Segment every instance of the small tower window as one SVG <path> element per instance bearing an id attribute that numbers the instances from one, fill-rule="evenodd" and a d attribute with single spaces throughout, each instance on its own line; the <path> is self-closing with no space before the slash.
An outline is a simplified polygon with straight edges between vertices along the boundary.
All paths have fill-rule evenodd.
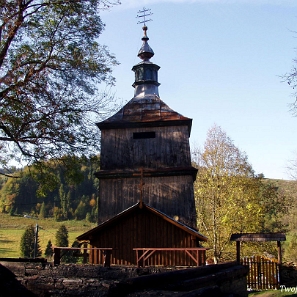
<path id="1" fill-rule="evenodd" d="M 133 135 L 133 139 L 141 139 L 154 138 L 156 137 L 155 132 L 151 132 L 151 131 L 149 132 L 134 132 Z"/>

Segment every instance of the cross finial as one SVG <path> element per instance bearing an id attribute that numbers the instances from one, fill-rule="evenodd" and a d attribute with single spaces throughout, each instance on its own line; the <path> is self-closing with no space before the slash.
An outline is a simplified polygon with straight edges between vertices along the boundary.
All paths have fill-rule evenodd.
<path id="1" fill-rule="evenodd" d="M 145 18 L 153 14 L 151 11 L 151 9 L 149 9 L 143 8 L 143 10 L 139 10 L 138 13 L 137 18 L 143 18 L 143 20 L 142 21 L 138 21 L 137 25 L 138 24 L 144 24 L 144 26 L 146 26 L 146 22 L 151 21 L 153 20 L 149 19 L 148 20 Z"/>
<path id="2" fill-rule="evenodd" d="M 139 207 L 142 208 L 143 206 L 143 189 L 145 184 L 144 179 L 145 176 L 150 176 L 150 173 L 146 172 L 143 171 L 145 170 L 141 167 L 139 171 L 141 172 L 137 173 L 133 173 L 133 176 L 139 176 L 140 178 L 140 184 L 138 186 L 140 190 L 140 194 Z"/>

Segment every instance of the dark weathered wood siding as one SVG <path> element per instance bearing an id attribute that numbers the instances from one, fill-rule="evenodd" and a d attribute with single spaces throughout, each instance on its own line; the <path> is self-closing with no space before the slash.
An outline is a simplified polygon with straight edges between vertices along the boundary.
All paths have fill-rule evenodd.
<path id="1" fill-rule="evenodd" d="M 192 176 L 188 175 L 186 176 L 149 177 L 143 178 L 144 185 L 143 188 L 143 202 L 163 212 L 171 217 L 178 216 L 181 222 L 185 223 L 192 226 L 196 223 L 196 211 L 194 201 L 193 184 L 193 180 Z M 140 188 L 139 186 L 141 181 L 139 177 L 133 178 L 109 179 L 100 179 L 99 194 L 99 208 L 98 221 L 101 223 L 121 212 L 136 203 L 140 200 Z"/>
<path id="2" fill-rule="evenodd" d="M 191 161 L 189 141 L 189 127 L 186 125 L 174 125 L 176 126 L 146 127 L 118 129 L 102 129 L 101 133 L 101 171 L 126 170 L 130 170 L 140 173 L 140 168 L 155 170 L 155 173 L 144 178 L 143 197 L 144 202 L 156 208 L 170 216 L 178 215 L 182 222 L 186 223 L 192 226 L 196 226 L 196 212 L 194 202 L 193 183 L 195 176 L 193 172 L 189 172 L 191 165 Z M 136 203 L 140 200 L 140 191 L 139 186 L 141 182 L 139 177 L 126 178 L 122 176 L 119 178 L 114 177 L 110 178 L 102 177 L 102 174 L 99 183 L 99 208 L 98 223 L 103 222 Z M 135 139 L 134 133 L 149 133 L 154 135 L 154 137 Z M 168 171 L 161 176 L 153 176 L 164 169 Z M 174 170 L 178 168 L 180 171 L 175 175 Z"/>
<path id="3" fill-rule="evenodd" d="M 93 233 L 90 241 L 91 247 L 103 247 L 114 248 L 111 264 L 122 265 L 136 265 L 136 254 L 133 248 L 155 248 L 159 247 L 164 248 L 176 248 L 197 247 L 198 243 L 197 238 L 158 216 L 148 211 L 139 208 L 131 214 L 120 219 L 97 233 Z M 176 252 L 156 252 L 149 261 L 148 265 L 175 265 L 190 266 L 195 265 L 194 261 L 183 252 L 178 251 Z M 96 264 L 102 264 L 103 256 L 100 251 L 93 251 L 90 255 L 90 262 Z"/>
<path id="4" fill-rule="evenodd" d="M 108 170 L 144 167 L 149 168 L 178 167 L 191 166 L 190 150 L 189 143 L 189 135 L 188 126 L 169 126 L 165 127 L 130 128 L 122 129 L 109 129 L 101 131 L 101 170 Z M 133 132 L 155 132 L 155 138 L 137 139 L 133 139 Z"/>

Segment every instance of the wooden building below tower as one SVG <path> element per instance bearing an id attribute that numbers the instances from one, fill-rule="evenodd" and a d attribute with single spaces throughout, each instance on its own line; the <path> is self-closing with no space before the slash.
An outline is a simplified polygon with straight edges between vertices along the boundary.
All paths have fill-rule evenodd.
<path id="1" fill-rule="evenodd" d="M 98 247 L 103 248 L 112 248 L 111 264 L 116 265 L 142 265 L 183 266 L 199 266 L 205 264 L 205 249 L 199 243 L 206 241 L 206 237 L 201 234 L 196 230 L 173 219 L 154 208 L 143 203 L 139 202 L 131 207 L 91 230 L 81 235 L 77 239 L 80 241 L 87 241 L 92 248 Z M 93 264 L 103 264 L 104 258 L 102 250 L 90 250 L 89 262 Z M 143 262 L 137 262 L 137 258 L 140 258 L 145 251 L 149 257 Z"/>

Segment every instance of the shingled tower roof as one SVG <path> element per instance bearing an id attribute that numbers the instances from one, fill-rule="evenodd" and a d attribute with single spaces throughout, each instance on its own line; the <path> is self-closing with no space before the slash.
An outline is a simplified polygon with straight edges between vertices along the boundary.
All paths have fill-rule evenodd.
<path id="1" fill-rule="evenodd" d="M 111 117 L 97 124 L 99 129 L 124 128 L 138 126 L 136 127 L 162 126 L 183 125 L 187 125 L 189 130 L 189 136 L 191 129 L 192 119 L 184 116 L 173 110 L 160 99 L 158 88 L 160 84 L 158 81 L 158 71 L 160 67 L 149 60 L 155 55 L 148 43 L 147 26 L 143 26 L 144 35 L 142 38 L 143 43 L 138 53 L 138 57 L 143 60 L 132 68 L 135 73 L 135 82 L 133 83 L 134 91 L 134 96 L 124 107 Z"/>

